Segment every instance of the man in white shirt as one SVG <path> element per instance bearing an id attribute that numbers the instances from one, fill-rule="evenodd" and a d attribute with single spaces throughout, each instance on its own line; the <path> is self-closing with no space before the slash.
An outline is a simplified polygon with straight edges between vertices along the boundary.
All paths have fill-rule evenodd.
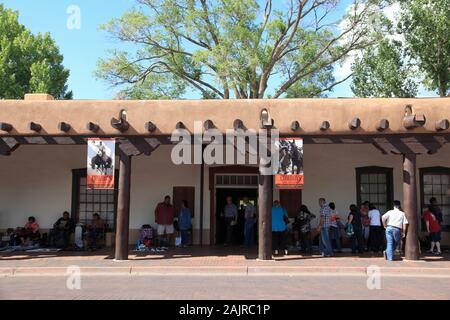
<path id="1" fill-rule="evenodd" d="M 378 253 L 382 250 L 383 242 L 383 230 L 381 224 L 381 216 L 380 212 L 373 203 L 369 203 L 369 209 L 368 216 L 370 220 L 370 225 L 369 240 L 370 248 L 374 253 Z"/>
<path id="2" fill-rule="evenodd" d="M 401 209 L 401 204 L 399 200 L 394 201 L 394 206 L 393 210 L 388 211 L 382 216 L 382 220 L 383 224 L 386 229 L 386 240 L 387 244 L 386 251 L 383 252 L 386 259 L 392 262 L 394 255 L 394 251 L 398 244 L 401 239 L 405 237 L 406 233 L 406 229 L 408 222 L 405 213 Z"/>

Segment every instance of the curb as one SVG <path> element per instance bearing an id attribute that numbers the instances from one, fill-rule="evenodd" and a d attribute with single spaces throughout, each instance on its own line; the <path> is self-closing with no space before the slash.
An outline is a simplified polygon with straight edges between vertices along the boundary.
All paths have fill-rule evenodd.
<path id="1" fill-rule="evenodd" d="M 68 267 L 8 267 L 0 268 L 0 277 L 33 276 L 67 276 L 79 270 L 82 275 L 89 276 L 175 276 L 179 275 L 196 276 L 303 276 L 307 275 L 326 276 L 336 275 L 349 276 L 368 276 L 368 271 L 366 267 L 343 267 L 321 266 L 312 267 L 308 266 L 282 266 L 278 267 L 274 266 L 171 266 L 148 266 L 92 267 L 66 266 Z M 401 277 L 438 277 L 445 278 L 450 277 L 450 268 L 429 268 L 407 267 L 400 268 L 392 267 L 380 267 L 378 271 L 382 276 Z M 73 267 L 76 269 L 67 269 Z"/>

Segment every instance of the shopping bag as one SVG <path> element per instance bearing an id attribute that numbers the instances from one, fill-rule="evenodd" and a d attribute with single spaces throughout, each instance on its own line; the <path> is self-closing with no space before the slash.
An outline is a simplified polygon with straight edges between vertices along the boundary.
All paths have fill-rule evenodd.
<path id="1" fill-rule="evenodd" d="M 181 246 L 181 241 L 182 243 L 181 239 L 181 236 L 177 236 L 175 239 L 175 246 Z"/>

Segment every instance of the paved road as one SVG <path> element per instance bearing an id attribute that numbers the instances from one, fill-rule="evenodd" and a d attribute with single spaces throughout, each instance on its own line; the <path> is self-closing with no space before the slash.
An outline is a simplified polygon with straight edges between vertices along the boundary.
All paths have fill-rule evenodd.
<path id="1" fill-rule="evenodd" d="M 80 281 L 81 289 L 68 290 L 66 284 L 67 278 L 60 276 L 34 277 L 6 277 L 0 278 L 0 299 L 97 299 L 101 300 L 116 299 L 234 299 L 345 299 L 450 299 L 450 278 L 389 276 L 381 279 L 381 289 L 368 290 L 367 285 L 367 277 L 351 275 L 338 276 L 312 275 L 304 276 L 203 276 L 83 276 Z"/>

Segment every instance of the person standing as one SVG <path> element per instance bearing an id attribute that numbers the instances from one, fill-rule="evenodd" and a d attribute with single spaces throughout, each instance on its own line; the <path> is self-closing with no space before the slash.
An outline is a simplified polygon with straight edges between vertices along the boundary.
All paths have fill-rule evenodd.
<path id="1" fill-rule="evenodd" d="M 370 222 L 369 241 L 371 250 L 375 253 L 377 253 L 382 250 L 382 245 L 383 241 L 382 237 L 381 216 L 380 211 L 376 208 L 374 204 L 370 203 L 369 205 L 369 209 L 368 216 L 370 220 Z"/>
<path id="2" fill-rule="evenodd" d="M 256 219 L 256 210 L 253 204 L 249 201 L 248 196 L 243 199 L 245 206 L 245 213 L 244 215 L 245 219 L 244 240 L 244 244 L 246 248 L 251 248 L 251 247 L 253 243 L 253 234 L 254 226 Z"/>
<path id="3" fill-rule="evenodd" d="M 369 250 L 370 240 L 369 242 L 370 230 L 370 219 L 368 215 L 369 209 L 369 203 L 370 202 L 366 201 L 361 205 L 360 209 L 363 237 L 365 242 L 364 245 L 365 252 Z"/>
<path id="4" fill-rule="evenodd" d="M 330 235 L 330 241 L 333 247 L 333 239 L 335 243 L 335 247 L 334 250 L 339 253 L 342 252 L 341 248 L 340 229 L 339 225 L 340 219 L 337 211 L 334 202 L 329 202 L 329 206 L 331 210 L 331 214 Z"/>
<path id="5" fill-rule="evenodd" d="M 352 253 L 355 254 L 357 249 L 359 254 L 363 254 L 364 252 L 364 239 L 363 235 L 361 218 L 361 214 L 356 205 L 352 204 L 351 206 L 350 204 L 350 212 L 348 216 L 348 220 L 347 223 L 352 225 L 354 234 L 351 237 L 351 245 Z"/>
<path id="6" fill-rule="evenodd" d="M 275 200 L 273 203 L 272 212 L 272 240 L 274 252 L 277 256 L 280 250 L 284 250 L 286 256 L 288 252 L 285 245 L 285 233 L 287 228 L 286 226 L 288 219 L 287 213 L 285 209 L 281 206 L 279 201 Z"/>
<path id="7" fill-rule="evenodd" d="M 435 197 L 431 197 L 429 201 L 431 206 L 429 209 L 433 214 L 436 218 L 439 224 L 442 224 L 443 220 L 443 217 L 442 212 L 440 208 L 437 203 L 437 199 Z"/>
<path id="8" fill-rule="evenodd" d="M 232 197 L 228 196 L 226 199 L 226 204 L 222 213 L 223 214 L 221 215 L 225 217 L 226 231 L 226 240 L 224 244 L 226 246 L 232 244 L 233 228 L 237 223 L 238 213 L 238 209 L 236 205 L 232 202 Z"/>
<path id="9" fill-rule="evenodd" d="M 311 220 L 316 216 L 310 212 L 306 205 L 301 205 L 298 211 L 298 213 L 294 223 L 295 227 L 299 234 L 301 249 L 303 253 L 307 253 L 312 254 L 311 231 Z"/>
<path id="10" fill-rule="evenodd" d="M 406 236 L 406 229 L 408 222 L 405 213 L 401 209 L 401 204 L 399 200 L 395 200 L 393 209 L 385 213 L 382 217 L 382 223 L 386 230 L 385 232 L 387 245 L 386 249 L 383 253 L 386 260 L 392 261 L 394 257 L 394 251 L 398 244 L 400 240 Z"/>
<path id="11" fill-rule="evenodd" d="M 320 232 L 319 243 L 319 249 L 323 257 L 329 257 L 333 256 L 333 252 L 329 236 L 331 221 L 331 211 L 330 207 L 326 204 L 326 200 L 323 198 L 319 198 L 320 214 L 320 221 L 318 227 L 318 231 Z"/>
<path id="12" fill-rule="evenodd" d="M 174 222 L 175 210 L 173 206 L 170 201 L 171 201 L 171 197 L 167 195 L 164 199 L 164 201 L 159 203 L 155 209 L 155 221 L 157 225 L 157 232 L 159 239 L 159 246 L 163 246 L 165 243 L 167 247 L 171 244 L 174 232 Z M 164 240 L 166 235 L 167 239 L 167 244 Z"/>
<path id="13" fill-rule="evenodd" d="M 429 204 L 428 209 L 428 210 L 424 212 L 423 218 L 425 222 L 427 231 L 429 233 L 429 237 L 431 242 L 431 246 L 429 251 L 427 252 L 430 253 L 438 255 L 441 255 L 440 240 L 441 242 L 441 227 L 437 218 L 432 212 L 433 206 Z M 436 246 L 436 253 L 434 253 L 434 249 Z"/>
<path id="14" fill-rule="evenodd" d="M 191 227 L 192 223 L 191 225 L 192 216 L 186 200 L 181 201 L 181 208 L 178 217 L 178 223 L 181 235 L 181 246 L 184 247 L 189 244 L 190 239 L 189 234 Z"/>

